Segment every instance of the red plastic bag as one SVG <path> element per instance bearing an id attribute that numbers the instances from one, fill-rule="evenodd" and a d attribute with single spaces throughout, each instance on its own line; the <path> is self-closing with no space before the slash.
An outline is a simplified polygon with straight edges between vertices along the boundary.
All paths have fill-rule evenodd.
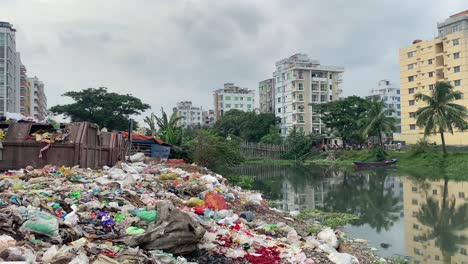
<path id="1" fill-rule="evenodd" d="M 197 206 L 193 207 L 193 209 L 195 213 L 195 214 L 200 215 L 204 215 L 205 206 Z"/>
<path id="2" fill-rule="evenodd" d="M 205 196 L 205 206 L 210 209 L 215 210 L 227 210 L 228 208 L 224 198 L 214 193 L 210 192 L 208 192 Z"/>

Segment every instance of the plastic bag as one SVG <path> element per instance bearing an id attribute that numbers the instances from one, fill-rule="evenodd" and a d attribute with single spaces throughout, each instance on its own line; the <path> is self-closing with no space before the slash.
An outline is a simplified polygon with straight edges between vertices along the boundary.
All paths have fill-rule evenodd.
<path id="1" fill-rule="evenodd" d="M 161 174 L 159 177 L 159 179 L 164 180 L 176 180 L 178 178 L 177 174 L 173 173 L 168 173 L 166 174 Z"/>
<path id="2" fill-rule="evenodd" d="M 140 162 L 144 161 L 145 157 L 145 154 L 140 152 L 138 153 L 133 154 L 135 155 L 130 156 L 130 161 L 133 162 Z"/>
<path id="3" fill-rule="evenodd" d="M 126 233 L 129 235 L 138 235 L 146 233 L 144 229 L 132 226 L 131 226 L 126 229 Z"/>
<path id="4" fill-rule="evenodd" d="M 123 170 L 129 173 L 134 174 L 138 174 L 137 170 L 129 165 L 125 163 L 121 163 L 123 164 L 121 165 Z"/>
<path id="5" fill-rule="evenodd" d="M 208 192 L 205 196 L 205 203 L 206 207 L 215 210 L 227 210 L 228 208 L 224 198 L 212 192 Z"/>
<path id="6" fill-rule="evenodd" d="M 123 180 L 125 178 L 126 174 L 123 170 L 115 167 L 111 167 L 113 168 L 109 169 L 107 173 L 110 178 L 117 180 Z"/>
<path id="7" fill-rule="evenodd" d="M 6 235 L 0 235 L 0 250 L 9 249 L 7 248 L 14 247 L 16 243 L 16 240 L 10 236 Z"/>
<path id="8" fill-rule="evenodd" d="M 48 250 L 43 253 L 42 260 L 45 263 L 50 263 L 53 258 L 57 253 L 57 249 L 56 245 L 52 245 Z"/>
<path id="9" fill-rule="evenodd" d="M 51 215 L 45 212 L 37 211 L 34 215 L 21 226 L 21 230 L 23 230 L 35 233 L 42 234 L 54 238 L 59 237 L 59 232 L 58 234 L 59 226 L 58 221 Z"/>
<path id="10" fill-rule="evenodd" d="M 71 264 L 89 264 L 89 260 L 87 256 L 84 252 L 79 252 L 81 253 L 70 262 L 68 263 Z"/>
<path id="11" fill-rule="evenodd" d="M 72 205 L 71 207 L 73 211 L 65 216 L 64 223 L 64 224 L 69 226 L 71 227 L 75 226 L 78 222 L 79 219 L 76 213 L 77 213 L 77 207 L 76 205 Z"/>
<path id="12" fill-rule="evenodd" d="M 261 205 L 262 200 L 263 201 L 262 197 L 260 193 L 254 193 L 256 194 L 252 194 L 248 196 L 247 201 L 250 203 L 258 205 Z"/>
<path id="13" fill-rule="evenodd" d="M 326 228 L 317 234 L 317 238 L 320 240 L 321 240 L 335 248 L 338 248 L 339 244 L 338 240 L 334 232 L 331 228 Z"/>
<path id="14" fill-rule="evenodd" d="M 144 221 L 148 223 L 156 220 L 157 216 L 157 212 L 156 210 L 152 210 L 146 211 L 148 210 L 141 210 L 143 211 L 138 211 L 135 213 L 137 217 Z"/>
<path id="15" fill-rule="evenodd" d="M 187 206 L 191 207 L 200 206 L 204 206 L 205 202 L 204 201 L 194 197 L 193 197 L 189 199 L 186 204 L 187 204 Z"/>

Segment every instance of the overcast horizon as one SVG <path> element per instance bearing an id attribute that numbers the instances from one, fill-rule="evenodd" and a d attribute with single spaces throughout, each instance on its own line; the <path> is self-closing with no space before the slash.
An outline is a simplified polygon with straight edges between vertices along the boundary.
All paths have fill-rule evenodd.
<path id="1" fill-rule="evenodd" d="M 16 42 L 23 64 L 27 67 L 29 76 L 38 76 L 44 83 L 49 106 L 71 102 L 60 95 L 67 91 L 104 86 L 117 93 L 130 93 L 153 107 L 147 113 L 154 112 L 158 115 L 161 107 L 171 111 L 177 101 L 190 100 L 197 106 L 209 109 L 213 108 L 212 90 L 221 88 L 226 81 L 257 91 L 258 82 L 271 77 L 275 62 L 296 53 L 307 53 L 311 59 L 319 60 L 322 65 L 344 67 L 343 88 L 345 96 L 354 95 L 365 96 L 382 79 L 387 79 L 399 85 L 398 49 L 410 45 L 414 39 L 432 39 L 437 33 L 437 24 L 454 14 L 468 9 L 467 0 L 452 1 L 368 1 L 364 0 L 348 1 L 291 1 L 248 0 L 228 1 L 166 0 L 162 1 L 144 0 L 121 1 L 99 0 L 1 0 L 0 20 L 12 23 L 17 30 Z"/>

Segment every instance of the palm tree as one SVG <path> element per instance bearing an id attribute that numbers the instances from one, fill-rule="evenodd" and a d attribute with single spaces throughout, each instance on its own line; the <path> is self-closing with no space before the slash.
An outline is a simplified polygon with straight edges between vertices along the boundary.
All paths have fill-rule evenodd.
<path id="1" fill-rule="evenodd" d="M 454 101 L 462 98 L 463 93 L 459 91 L 454 91 L 454 89 L 449 82 L 437 82 L 430 95 L 419 93 L 415 95 L 415 100 L 421 100 L 427 103 L 427 106 L 420 108 L 415 112 L 417 119 L 416 123 L 419 127 L 424 128 L 424 135 L 427 136 L 431 134 L 435 134 L 440 133 L 444 157 L 447 155 L 444 132 L 449 132 L 453 135 L 454 128 L 464 130 L 466 126 L 467 108 L 461 105 L 454 103 Z"/>
<path id="2" fill-rule="evenodd" d="M 443 199 L 441 204 L 431 197 L 427 197 L 426 204 L 422 205 L 416 217 L 420 223 L 430 228 L 430 231 L 418 238 L 419 240 L 424 241 L 435 240 L 435 245 L 440 248 L 444 259 L 444 263 L 451 263 L 451 258 L 457 251 L 459 245 L 465 245 L 468 241 L 466 236 L 457 234 L 468 228 L 468 204 L 464 204 L 456 208 L 455 199 L 447 200 L 448 190 L 448 178 L 444 177 L 444 184 Z"/>
<path id="3" fill-rule="evenodd" d="M 396 119 L 392 117 L 386 116 L 395 111 L 392 109 L 386 109 L 383 100 L 375 100 L 371 101 L 367 115 L 361 122 L 364 123 L 362 132 L 363 136 L 377 135 L 379 139 L 379 144 L 383 146 L 382 133 L 388 134 L 396 130 L 395 123 L 396 123 Z"/>
<path id="4" fill-rule="evenodd" d="M 157 131 L 156 124 L 156 117 L 153 112 L 151 115 L 144 118 L 144 121 L 149 127 L 150 132 L 152 137 L 156 136 Z"/>

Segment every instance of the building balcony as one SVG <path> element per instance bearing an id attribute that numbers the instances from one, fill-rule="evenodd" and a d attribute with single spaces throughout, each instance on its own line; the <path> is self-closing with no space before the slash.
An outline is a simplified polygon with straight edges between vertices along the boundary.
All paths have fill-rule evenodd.
<path id="1" fill-rule="evenodd" d="M 305 124 L 305 121 L 303 120 L 293 120 L 292 123 L 294 125 L 301 124 Z"/>
<path id="2" fill-rule="evenodd" d="M 327 78 L 325 77 L 311 77 L 311 80 L 314 81 L 327 82 Z"/>

